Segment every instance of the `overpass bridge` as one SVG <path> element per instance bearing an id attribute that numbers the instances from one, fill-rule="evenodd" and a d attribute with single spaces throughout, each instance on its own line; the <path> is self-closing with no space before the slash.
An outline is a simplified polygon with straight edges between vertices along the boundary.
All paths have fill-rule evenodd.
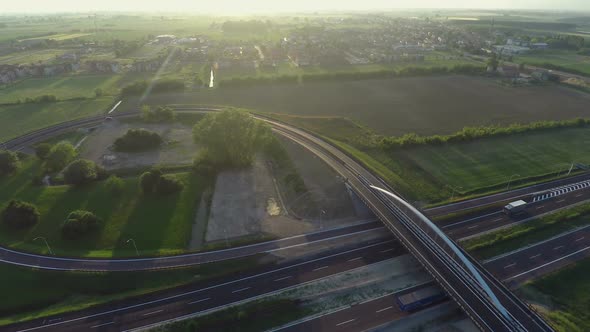
<path id="1" fill-rule="evenodd" d="M 302 145 L 322 159 L 343 177 L 347 179 L 348 184 L 362 200 L 446 291 L 480 329 L 484 331 L 554 331 L 545 321 L 523 302 L 513 294 L 443 233 L 420 211 L 409 203 L 384 181 L 373 174 L 345 153 L 321 139 L 305 131 L 262 116 L 255 116 L 271 125 L 275 132 Z M 76 128 L 100 124 L 104 119 L 104 115 L 68 122 L 39 130 L 4 143 L 5 148 L 18 150 L 25 146 L 41 141 L 51 135 Z M 204 107 L 178 108 L 177 112 L 204 112 L 216 111 L 220 109 Z M 113 118 L 133 116 L 138 112 L 111 114 Z"/>

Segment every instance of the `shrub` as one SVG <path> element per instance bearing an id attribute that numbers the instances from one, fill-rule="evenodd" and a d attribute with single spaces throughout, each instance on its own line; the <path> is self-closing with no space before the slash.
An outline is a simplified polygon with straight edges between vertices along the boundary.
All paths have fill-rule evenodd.
<path id="1" fill-rule="evenodd" d="M 68 165 L 64 171 L 64 180 L 67 184 L 80 185 L 89 183 L 96 180 L 98 176 L 97 165 L 93 161 L 82 159 L 73 162 Z"/>
<path id="2" fill-rule="evenodd" d="M 39 221 L 40 215 L 35 205 L 23 201 L 11 200 L 6 207 L 2 213 L 2 219 L 4 223 L 13 228 L 17 229 L 21 229 L 29 227 L 35 224 Z"/>
<path id="3" fill-rule="evenodd" d="M 159 134 L 149 131 L 145 129 L 129 129 L 124 136 L 117 139 L 114 143 L 114 147 L 116 151 L 131 152 L 142 151 L 159 147 L 163 141 Z"/>
<path id="4" fill-rule="evenodd" d="M 17 153 L 10 151 L 5 150 L 0 152 L 0 176 L 8 175 L 14 173 L 20 166 L 20 162 Z"/>
<path id="5" fill-rule="evenodd" d="M 184 183 L 172 175 L 165 175 L 160 177 L 156 185 L 156 189 L 155 190 L 157 194 L 163 195 L 167 195 L 175 193 L 181 191 L 184 187 Z"/>
<path id="6" fill-rule="evenodd" d="M 141 116 L 144 121 L 154 123 L 171 122 L 175 120 L 175 114 L 173 109 L 169 107 L 159 106 L 153 111 L 149 106 L 145 105 L 142 108 L 142 112 Z"/>
<path id="7" fill-rule="evenodd" d="M 45 168 L 50 172 L 56 172 L 60 171 L 70 163 L 76 156 L 76 152 L 74 148 L 71 143 L 67 142 L 60 142 L 51 148 L 51 149 L 45 160 Z"/>
<path id="8" fill-rule="evenodd" d="M 52 148 L 52 145 L 48 143 L 42 143 L 35 146 L 35 153 L 37 157 L 41 160 L 45 160 L 49 154 Z"/>
<path id="9" fill-rule="evenodd" d="M 211 176 L 215 175 L 217 171 L 217 167 L 215 165 L 211 160 L 206 150 L 202 150 L 194 160 L 193 165 L 193 171 L 198 174 L 205 176 Z"/>
<path id="10" fill-rule="evenodd" d="M 62 237 L 69 239 L 76 239 L 85 236 L 94 232 L 99 229 L 102 222 L 98 217 L 91 212 L 82 210 L 77 210 L 70 213 L 64 222 L 62 226 Z"/>
<path id="11" fill-rule="evenodd" d="M 120 194 L 123 192 L 124 188 L 124 183 L 122 179 L 114 175 L 111 175 L 106 181 L 105 185 L 108 190 L 112 193 L 115 194 Z"/>
<path id="12" fill-rule="evenodd" d="M 148 194 L 148 193 L 152 193 L 154 192 L 159 180 L 162 175 L 161 171 L 157 169 L 156 169 L 143 173 L 140 177 L 140 185 L 143 193 Z"/>

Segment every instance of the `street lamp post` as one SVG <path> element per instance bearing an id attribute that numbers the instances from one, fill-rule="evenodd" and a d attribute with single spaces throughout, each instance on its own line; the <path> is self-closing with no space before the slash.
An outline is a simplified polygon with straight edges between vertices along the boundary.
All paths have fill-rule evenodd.
<path id="1" fill-rule="evenodd" d="M 131 242 L 133 245 L 135 249 L 137 257 L 138 255 L 139 257 L 139 253 L 135 242 L 134 239 L 131 238 L 127 240 L 126 243 L 127 243 Z"/>
<path id="2" fill-rule="evenodd" d="M 512 181 L 515 176 L 517 177 L 521 177 L 520 176 L 519 174 L 513 174 L 510 178 L 506 188 L 506 190 L 509 190 L 510 186 L 510 185 Z"/>
<path id="3" fill-rule="evenodd" d="M 39 239 L 42 239 L 45 243 L 49 253 L 52 255 L 54 254 L 47 241 L 46 238 L 42 237 L 37 237 L 32 240 L 35 241 Z"/>

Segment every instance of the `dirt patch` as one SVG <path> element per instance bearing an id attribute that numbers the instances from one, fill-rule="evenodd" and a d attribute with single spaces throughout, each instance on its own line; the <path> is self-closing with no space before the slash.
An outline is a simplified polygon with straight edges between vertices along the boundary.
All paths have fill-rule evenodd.
<path id="1" fill-rule="evenodd" d="M 90 134 L 83 143 L 80 149 L 80 154 L 82 158 L 93 160 L 104 167 L 109 170 L 124 168 L 131 168 L 154 165 L 172 165 L 191 164 L 194 157 L 198 149 L 193 140 L 191 128 L 178 123 L 168 124 L 150 124 L 130 122 L 130 123 L 113 120 L 105 123 Z M 116 152 L 112 150 L 112 146 L 115 140 L 125 134 L 128 129 L 144 128 L 156 132 L 161 135 L 165 142 L 163 146 L 156 150 L 134 153 L 130 153 Z"/>

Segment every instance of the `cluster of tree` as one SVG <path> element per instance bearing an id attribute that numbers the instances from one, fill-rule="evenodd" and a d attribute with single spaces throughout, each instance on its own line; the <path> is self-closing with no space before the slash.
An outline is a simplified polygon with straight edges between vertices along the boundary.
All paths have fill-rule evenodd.
<path id="1" fill-rule="evenodd" d="M 585 42 L 584 38 L 580 36 L 570 35 L 557 35 L 559 36 L 554 36 L 550 38 L 546 39 L 546 42 L 551 48 L 556 49 L 579 50 L 583 48 Z"/>
<path id="2" fill-rule="evenodd" d="M 252 163 L 255 153 L 263 150 L 273 137 L 270 127 L 262 121 L 254 119 L 250 114 L 244 111 L 229 109 L 221 112 L 208 114 L 193 127 L 193 135 L 195 142 L 204 148 L 211 163 L 219 168 L 248 166 Z"/>
<path id="3" fill-rule="evenodd" d="M 169 107 L 165 106 L 159 106 L 153 109 L 147 105 L 143 105 L 141 109 L 141 117 L 145 122 L 156 123 L 171 122 L 175 120 L 175 113 L 173 109 Z"/>
<path id="4" fill-rule="evenodd" d="M 230 87 L 247 86 L 267 84 L 308 82 L 331 81 L 361 80 L 372 79 L 380 79 L 400 77 L 453 74 L 478 75 L 485 73 L 485 67 L 474 65 L 456 65 L 449 67 L 442 66 L 424 67 L 415 67 L 413 66 L 405 67 L 399 70 L 386 70 L 363 72 L 331 72 L 297 75 L 270 76 L 252 77 L 239 77 L 226 80 L 221 80 L 218 84 L 219 87 Z"/>
<path id="5" fill-rule="evenodd" d="M 264 33 L 270 28 L 271 24 L 269 21 L 264 22 L 259 20 L 249 20 L 247 21 L 241 20 L 239 21 L 225 21 L 222 25 L 222 29 L 224 33 L 250 33 L 255 34 Z"/>
<path id="6" fill-rule="evenodd" d="M 38 222 L 40 218 L 40 214 L 36 207 L 33 204 L 21 201 L 15 200 L 11 200 L 3 211 L 2 214 L 2 222 L 11 228 L 16 229 L 22 229 L 30 227 L 34 225 Z"/>
<path id="7" fill-rule="evenodd" d="M 121 90 L 121 96 L 128 96 L 141 95 L 145 93 L 178 92 L 184 91 L 185 87 L 184 81 L 180 80 L 166 79 L 168 80 L 159 80 L 151 82 L 144 80 L 135 82 L 125 86 Z"/>
<path id="8" fill-rule="evenodd" d="M 590 119 L 583 119 L 579 118 L 574 120 L 554 121 L 545 121 L 535 122 L 528 124 L 513 124 L 505 127 L 495 126 L 465 127 L 460 131 L 450 135 L 421 136 L 414 133 L 407 134 L 400 137 L 388 137 L 382 138 L 380 144 L 382 148 L 387 149 L 403 148 L 421 145 L 435 145 L 458 142 L 467 142 L 486 137 L 501 136 L 524 133 L 534 131 L 562 128 L 575 127 L 584 127 L 590 125 Z"/>
<path id="9" fill-rule="evenodd" d="M 288 153 L 277 138 L 274 136 L 265 149 L 265 152 L 279 169 L 285 170 L 285 173 L 281 179 L 286 186 L 292 189 L 295 194 L 299 195 L 304 193 L 308 190 L 303 180 L 294 166 Z"/>
<path id="10" fill-rule="evenodd" d="M 51 173 L 60 171 L 66 167 L 69 163 L 73 161 L 77 154 L 75 149 L 71 143 L 67 142 L 61 142 L 52 146 L 44 144 L 38 146 L 36 150 L 37 156 L 44 162 L 44 166 L 45 170 Z"/>
<path id="11" fill-rule="evenodd" d="M 0 177 L 12 174 L 20 167 L 20 161 L 17 153 L 10 151 L 6 150 L 2 150 L 0 153 Z"/>
<path id="12" fill-rule="evenodd" d="M 82 210 L 77 210 L 72 212 L 71 212 L 63 223 L 61 229 L 62 237 L 69 240 L 75 240 L 93 233 L 100 229 L 102 223 L 101 219 L 91 212 Z"/>
<path id="13" fill-rule="evenodd" d="M 163 140 L 159 134 L 154 132 L 149 131 L 145 129 L 141 128 L 142 129 L 130 129 L 126 132 L 124 136 L 117 138 L 114 143 L 114 149 L 117 151 L 128 152 L 132 152 L 143 151 L 156 148 L 160 146 L 163 142 Z"/>
<path id="14" fill-rule="evenodd" d="M 140 183 L 141 189 L 144 194 L 151 194 L 155 193 L 161 195 L 167 195 L 179 192 L 184 188 L 184 183 L 177 178 L 173 175 L 164 175 L 160 169 L 154 169 L 144 173 L 140 177 Z"/>
<path id="15" fill-rule="evenodd" d="M 114 40 L 113 42 L 113 46 L 116 57 L 120 58 L 128 55 L 134 52 L 142 46 L 142 43 L 141 43 L 137 41 L 132 41 Z"/>
<path id="16" fill-rule="evenodd" d="M 98 180 L 103 180 L 106 176 L 106 171 L 101 167 L 97 165 L 92 161 L 83 159 L 79 159 L 74 161 L 68 165 L 65 169 L 63 173 L 65 183 L 75 185 L 82 185 Z"/>

